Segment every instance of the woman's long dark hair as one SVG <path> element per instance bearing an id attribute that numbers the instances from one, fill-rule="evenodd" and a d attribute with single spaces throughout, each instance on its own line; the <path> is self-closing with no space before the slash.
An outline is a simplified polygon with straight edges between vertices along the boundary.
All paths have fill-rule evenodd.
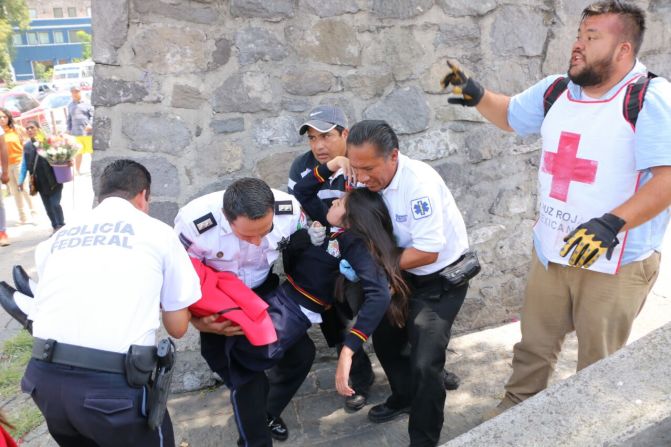
<path id="1" fill-rule="evenodd" d="M 2 112 L 6 117 L 7 115 L 7 126 L 12 129 L 15 129 L 14 119 L 12 114 L 8 109 L 4 108 L 0 108 L 0 112 Z"/>
<path id="2" fill-rule="evenodd" d="M 365 242 L 369 251 L 376 262 L 384 269 L 393 292 L 387 315 L 391 323 L 399 327 L 404 327 L 407 313 L 409 289 L 402 276 L 399 263 L 400 257 L 400 251 L 397 247 L 394 239 L 392 222 L 386 205 L 381 195 L 364 188 L 353 190 L 347 193 L 345 203 L 346 212 L 343 218 L 342 226 L 355 234 Z"/>

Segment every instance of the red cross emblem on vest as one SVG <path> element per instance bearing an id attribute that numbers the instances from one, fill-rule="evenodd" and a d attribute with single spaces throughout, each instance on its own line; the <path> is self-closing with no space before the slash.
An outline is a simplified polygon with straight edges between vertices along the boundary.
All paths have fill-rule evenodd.
<path id="1" fill-rule="evenodd" d="M 579 158 L 576 156 L 578 149 L 580 138 L 579 134 L 567 132 L 562 132 L 560 138 L 557 152 L 544 152 L 542 171 L 551 175 L 552 177 L 550 197 L 566 202 L 571 181 L 590 184 L 594 183 L 598 165 L 598 161 Z"/>

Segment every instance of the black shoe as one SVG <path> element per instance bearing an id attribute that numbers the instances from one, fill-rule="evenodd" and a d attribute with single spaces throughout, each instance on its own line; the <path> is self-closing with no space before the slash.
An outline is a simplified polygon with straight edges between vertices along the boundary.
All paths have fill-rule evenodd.
<path id="1" fill-rule="evenodd" d="M 19 265 L 15 265 L 12 270 L 13 279 L 16 289 L 23 294 L 32 298 L 34 298 L 33 290 L 35 284 L 25 270 Z"/>
<path id="2" fill-rule="evenodd" d="M 410 407 L 404 407 L 397 409 L 391 408 L 387 406 L 386 402 L 381 404 L 376 405 L 371 408 L 368 413 L 368 418 L 371 422 L 376 423 L 381 423 L 385 422 L 390 421 L 404 414 L 409 414 L 410 410 Z"/>
<path id="3" fill-rule="evenodd" d="M 454 390 L 458 389 L 460 385 L 460 381 L 459 377 L 455 374 L 444 369 L 443 372 L 443 385 L 446 390 Z"/>
<path id="4" fill-rule="evenodd" d="M 358 411 L 364 407 L 367 403 L 367 399 L 369 394 L 370 388 L 374 382 L 375 378 L 374 372 L 370 377 L 368 383 L 363 387 L 355 388 L 355 393 L 351 396 L 345 398 L 345 410 L 347 411 L 354 412 Z"/>
<path id="5" fill-rule="evenodd" d="M 345 409 L 349 411 L 354 412 L 358 411 L 366 405 L 367 401 L 367 393 L 356 393 L 351 396 L 345 397 Z"/>
<path id="6" fill-rule="evenodd" d="M 29 320 L 27 315 L 19 308 L 14 298 L 14 295 L 17 291 L 6 283 L 3 280 L 0 284 L 0 304 L 5 311 L 31 333 L 32 333 L 32 321 Z"/>
<path id="7" fill-rule="evenodd" d="M 271 433 L 271 437 L 276 440 L 280 441 L 284 441 L 288 439 L 289 433 L 285 423 L 279 416 L 277 417 L 268 416 L 267 421 L 267 425 Z"/>

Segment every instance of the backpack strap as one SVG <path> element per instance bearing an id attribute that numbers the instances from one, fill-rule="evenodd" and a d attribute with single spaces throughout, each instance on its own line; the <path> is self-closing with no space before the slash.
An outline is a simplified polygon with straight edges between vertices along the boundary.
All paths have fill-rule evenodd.
<path id="1" fill-rule="evenodd" d="M 638 116 L 643 106 L 645 95 L 651 79 L 652 79 L 658 76 L 649 71 L 647 76 L 642 76 L 627 87 L 623 104 L 623 115 L 626 121 L 630 123 L 633 129 L 635 129 Z"/>
<path id="2" fill-rule="evenodd" d="M 547 88 L 544 94 L 544 116 L 546 116 L 552 106 L 559 97 L 567 88 L 569 81 L 568 77 L 559 77 Z"/>

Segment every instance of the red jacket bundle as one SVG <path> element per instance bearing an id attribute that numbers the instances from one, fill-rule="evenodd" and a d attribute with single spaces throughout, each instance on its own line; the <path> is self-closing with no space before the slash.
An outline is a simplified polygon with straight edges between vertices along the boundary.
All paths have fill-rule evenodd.
<path id="1" fill-rule="evenodd" d="M 239 325 L 250 343 L 255 346 L 263 346 L 277 341 L 277 335 L 272 321 L 267 311 L 268 304 L 257 295 L 232 273 L 228 272 L 220 272 L 215 270 L 196 259 L 191 258 L 192 263 L 200 279 L 202 298 L 188 308 L 195 317 L 202 317 L 220 313 L 221 315 L 217 320 L 218 322 L 229 320 Z"/>

